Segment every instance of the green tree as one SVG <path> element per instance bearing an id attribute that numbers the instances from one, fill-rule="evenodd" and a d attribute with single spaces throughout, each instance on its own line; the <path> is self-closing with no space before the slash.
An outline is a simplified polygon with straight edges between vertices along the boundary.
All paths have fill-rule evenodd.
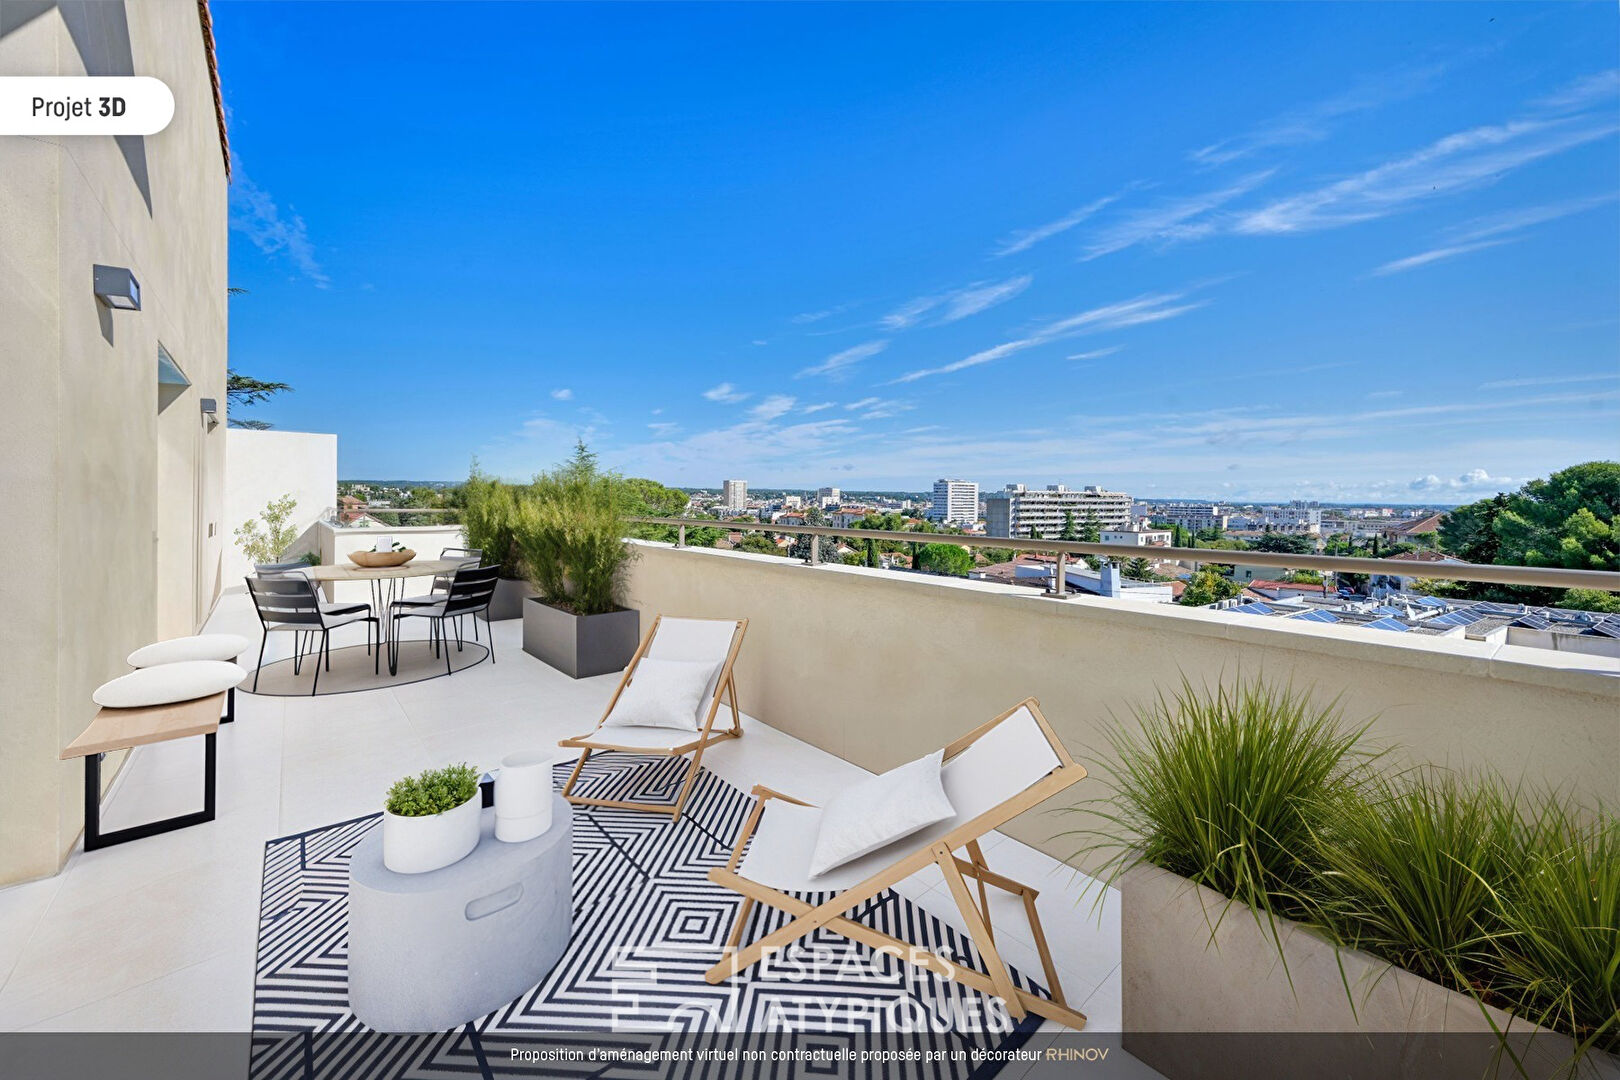
<path id="1" fill-rule="evenodd" d="M 1136 557 L 1125 560 L 1120 568 L 1122 573 L 1127 579 L 1142 581 L 1153 581 L 1162 580 L 1161 576 L 1154 572 L 1152 561 L 1144 557 Z"/>
<path id="2" fill-rule="evenodd" d="M 1072 510 L 1065 510 L 1063 525 L 1059 535 L 1059 539 L 1070 541 L 1080 540 L 1080 533 Z"/>
<path id="3" fill-rule="evenodd" d="M 1083 542 L 1096 543 L 1100 542 L 1100 525 L 1095 513 L 1087 511 L 1083 520 L 1078 538 Z"/>
<path id="4" fill-rule="evenodd" d="M 239 419 L 234 415 L 237 411 L 263 403 L 277 394 L 292 391 L 293 387 L 287 383 L 261 380 L 233 371 L 228 371 L 226 390 L 228 424 L 233 427 L 255 430 L 264 430 L 273 427 L 269 422 L 255 419 Z"/>
<path id="5" fill-rule="evenodd" d="M 779 555 L 783 554 L 772 540 L 764 532 L 750 531 L 745 533 L 736 545 L 736 550 L 769 555 Z"/>
<path id="6" fill-rule="evenodd" d="M 1573 588 L 1567 590 L 1555 606 L 1562 608 L 1605 613 L 1620 613 L 1620 594 L 1585 588 Z"/>
<path id="7" fill-rule="evenodd" d="M 1180 599 L 1180 605 L 1202 607 L 1240 595 L 1243 588 L 1233 581 L 1209 570 L 1203 570 L 1192 576 Z"/>
<path id="8" fill-rule="evenodd" d="M 236 543 L 253 563 L 274 563 L 298 537 L 298 531 L 287 523 L 297 505 L 296 499 L 290 493 L 269 502 L 257 520 L 249 520 L 235 530 Z"/>
<path id="9" fill-rule="evenodd" d="M 916 568 L 935 573 L 961 577 L 967 576 L 974 564 L 971 553 L 966 549 L 954 544 L 932 543 L 922 545 L 918 553 Z"/>
<path id="10" fill-rule="evenodd" d="M 1309 554 L 1315 549 L 1309 536 L 1276 532 L 1266 532 L 1249 543 L 1250 549 L 1258 551 L 1288 554 Z"/>

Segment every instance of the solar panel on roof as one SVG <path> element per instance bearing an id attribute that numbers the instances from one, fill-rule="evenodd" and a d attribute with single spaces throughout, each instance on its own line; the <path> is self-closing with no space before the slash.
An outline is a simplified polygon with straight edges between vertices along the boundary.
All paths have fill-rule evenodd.
<path id="1" fill-rule="evenodd" d="M 1443 608 L 1447 605 L 1444 601 L 1434 597 L 1420 596 L 1415 598 L 1414 602 L 1420 606 L 1435 608 Z"/>
<path id="2" fill-rule="evenodd" d="M 1298 621 L 1306 621 L 1320 623 L 1338 623 L 1340 620 L 1330 612 L 1321 610 L 1313 610 L 1295 617 Z"/>
<path id="3" fill-rule="evenodd" d="M 1381 605 L 1372 609 L 1372 612 L 1380 615 L 1399 616 L 1405 614 L 1401 609 L 1386 605 Z"/>
<path id="4" fill-rule="evenodd" d="M 1620 638 L 1620 619 L 1609 619 L 1592 627 L 1597 633 L 1616 638 Z"/>
<path id="5" fill-rule="evenodd" d="M 1271 608 L 1262 603 L 1253 602 L 1244 604 L 1232 609 L 1237 612 L 1249 614 L 1262 615 L 1271 615 L 1273 612 Z"/>
<path id="6" fill-rule="evenodd" d="M 1481 620 L 1482 616 L 1469 611 L 1454 611 L 1429 619 L 1425 625 L 1454 627 L 1471 625 Z"/>
<path id="7" fill-rule="evenodd" d="M 1539 615 L 1531 614 L 1526 614 L 1518 620 L 1518 624 L 1527 627 L 1540 630 L 1545 630 L 1550 629 L 1551 625 L 1549 620 Z"/>
<path id="8" fill-rule="evenodd" d="M 1406 632 L 1411 629 L 1402 622 L 1392 618 L 1381 618 L 1365 624 L 1365 628 Z"/>

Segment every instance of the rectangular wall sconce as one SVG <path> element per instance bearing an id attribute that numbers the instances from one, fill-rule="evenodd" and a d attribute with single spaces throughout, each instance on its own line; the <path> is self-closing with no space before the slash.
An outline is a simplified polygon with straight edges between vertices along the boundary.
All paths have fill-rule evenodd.
<path id="1" fill-rule="evenodd" d="M 96 297 L 110 308 L 137 311 L 141 309 L 139 284 L 129 269 L 97 264 L 93 266 L 93 286 Z"/>
<path id="2" fill-rule="evenodd" d="M 209 398 L 200 399 L 201 412 L 206 419 L 208 427 L 211 430 L 218 425 L 217 406 L 217 399 Z"/>

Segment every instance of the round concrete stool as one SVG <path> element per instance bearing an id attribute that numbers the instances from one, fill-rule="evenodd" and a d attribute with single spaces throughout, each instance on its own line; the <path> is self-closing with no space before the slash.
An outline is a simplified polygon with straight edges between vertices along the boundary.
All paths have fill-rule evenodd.
<path id="1" fill-rule="evenodd" d="M 247 638 L 232 634 L 205 634 L 170 639 L 147 645 L 129 654 L 127 664 L 139 669 L 192 661 L 235 661 L 249 646 Z M 221 724 L 235 721 L 235 684 L 228 689 L 225 715 L 221 719 Z"/>
<path id="2" fill-rule="evenodd" d="M 483 810 L 480 844 L 460 862 L 425 874 L 396 874 L 383 866 L 381 826 L 372 830 L 355 849 L 349 867 L 349 1004 L 357 1018 L 374 1030 L 391 1033 L 440 1032 L 483 1016 L 537 985 L 561 959 L 572 932 L 571 846 L 572 812 L 569 802 L 554 794 L 552 828 L 537 837 L 517 844 L 494 839 L 494 810 Z"/>

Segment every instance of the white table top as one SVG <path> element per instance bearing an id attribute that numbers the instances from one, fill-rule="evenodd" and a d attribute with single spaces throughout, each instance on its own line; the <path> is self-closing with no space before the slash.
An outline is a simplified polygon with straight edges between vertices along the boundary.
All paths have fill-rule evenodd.
<path id="1" fill-rule="evenodd" d="M 306 573 L 311 580 L 318 582 L 420 577 L 454 572 L 468 562 L 464 559 L 430 559 L 414 558 L 409 562 L 398 566 L 367 568 L 359 567 L 347 562 L 329 565 L 324 564 L 311 567 Z"/>

